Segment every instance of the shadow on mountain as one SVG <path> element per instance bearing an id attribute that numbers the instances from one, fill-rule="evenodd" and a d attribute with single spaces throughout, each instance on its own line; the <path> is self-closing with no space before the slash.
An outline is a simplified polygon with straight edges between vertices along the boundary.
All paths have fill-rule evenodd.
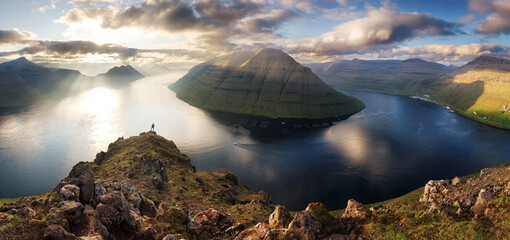
<path id="1" fill-rule="evenodd" d="M 455 83 L 453 82 L 447 83 L 440 88 L 438 95 L 440 99 L 450 105 L 457 110 L 466 111 L 475 104 L 484 91 L 485 85 L 483 81 L 479 80 L 471 83 Z"/>

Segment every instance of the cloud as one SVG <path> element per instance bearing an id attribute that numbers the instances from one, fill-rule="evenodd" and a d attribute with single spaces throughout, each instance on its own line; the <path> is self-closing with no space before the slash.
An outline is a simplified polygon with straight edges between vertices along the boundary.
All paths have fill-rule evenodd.
<path id="1" fill-rule="evenodd" d="M 42 13 L 46 12 L 50 10 L 56 9 L 56 5 L 58 1 L 59 0 L 52 0 L 46 5 L 44 5 L 36 9 L 38 10 L 35 11 Z"/>
<path id="2" fill-rule="evenodd" d="M 88 1 L 84 4 L 78 4 L 57 21 L 69 25 L 82 23 L 88 20 L 98 21 L 102 29 L 134 28 L 146 32 L 163 32 L 167 34 L 186 33 L 195 34 L 194 38 L 200 41 L 205 40 L 212 43 L 223 44 L 220 48 L 235 46 L 235 40 L 249 36 L 255 38 L 276 39 L 281 37 L 277 32 L 282 23 L 298 18 L 298 14 L 288 9 L 274 9 L 257 0 L 227 0 L 223 1 L 215 0 L 198 0 L 194 1 L 176 0 L 146 0 L 140 4 L 125 6 L 125 7 L 101 4 L 95 4 Z M 217 37 L 216 41 L 212 41 L 211 36 Z M 201 46 L 210 48 L 215 46 Z M 197 34 L 202 36 L 196 38 Z"/>
<path id="3" fill-rule="evenodd" d="M 485 20 L 475 28 L 476 33 L 485 34 L 491 37 L 495 37 L 501 34 L 510 34 L 510 0 L 470 0 L 468 5 L 470 9 L 478 12 L 482 14 L 490 13 Z"/>
<path id="4" fill-rule="evenodd" d="M 5 57 L 3 56 L 21 55 L 19 56 L 29 55 L 48 56 L 46 57 L 55 59 L 80 58 L 86 57 L 89 55 L 105 55 L 124 62 L 129 61 L 139 61 L 146 58 L 153 59 L 158 57 L 162 59 L 169 58 L 199 59 L 203 60 L 206 56 L 204 52 L 184 49 L 142 49 L 132 48 L 116 44 L 99 44 L 89 41 L 60 41 L 38 40 L 31 40 L 26 42 L 30 46 L 28 46 L 16 51 L 6 52 L 0 52 L 0 56 Z"/>
<path id="5" fill-rule="evenodd" d="M 449 22 L 433 17 L 429 14 L 425 14 L 413 12 L 409 13 L 395 11 L 383 7 L 377 9 L 369 6 L 367 16 L 362 18 L 343 23 L 335 27 L 334 31 L 329 32 L 313 38 L 308 38 L 297 40 L 288 40 L 283 44 L 283 48 L 289 52 L 311 55 L 327 55 L 346 54 L 366 51 L 372 49 L 377 49 L 392 48 L 396 44 L 411 39 L 422 36 L 442 36 L 455 35 L 461 33 L 459 24 Z"/>
<path id="6" fill-rule="evenodd" d="M 5 44 L 12 44 L 21 43 L 27 40 L 35 37 L 35 34 L 32 33 L 27 31 L 21 31 L 15 28 L 14 29 L 6 30 L 0 30 L 0 45 Z"/>

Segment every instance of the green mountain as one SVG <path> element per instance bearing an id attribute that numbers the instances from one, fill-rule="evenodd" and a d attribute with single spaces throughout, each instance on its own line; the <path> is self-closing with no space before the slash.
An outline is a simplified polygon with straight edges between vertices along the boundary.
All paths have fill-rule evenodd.
<path id="1" fill-rule="evenodd" d="M 437 63 L 429 62 L 420 59 L 396 60 L 361 60 L 355 59 L 353 60 L 345 60 L 327 63 L 318 63 L 309 65 L 315 73 L 331 86 L 343 89 L 352 89 L 374 91 L 394 94 L 413 95 L 424 92 L 422 91 L 428 88 L 443 75 L 451 72 L 451 68 Z"/>
<path id="2" fill-rule="evenodd" d="M 98 86 L 122 86 L 142 77 L 144 77 L 130 66 L 114 67 L 106 73 L 93 77 L 86 76 L 75 70 L 52 68 L 47 68 L 33 63 L 22 57 L 18 59 L 0 64 L 0 106 L 16 106 L 27 105 L 42 101 L 46 101 L 63 97 L 79 93 Z"/>
<path id="3" fill-rule="evenodd" d="M 284 52 L 274 49 L 265 49 L 255 52 L 239 52 L 211 60 L 198 65 L 191 69 L 186 75 L 169 87 L 176 92 L 178 98 L 192 105 L 210 110 L 276 118 L 300 118 L 315 119 L 351 115 L 363 109 L 363 103 L 356 99 L 340 93 L 327 85 L 308 68 L 301 65 Z"/>
<path id="4" fill-rule="evenodd" d="M 480 56 L 465 65 L 458 68 L 454 71 L 442 77 L 439 82 L 440 86 L 437 91 L 438 97 L 441 101 L 449 105 L 458 112 L 469 117 L 482 122 L 500 127 L 510 128 L 510 59 L 506 58 L 490 56 Z"/>
<path id="5" fill-rule="evenodd" d="M 80 162 L 73 167 L 68 176 L 47 193 L 13 199 L 0 199 L 0 239 L 22 239 L 26 240 L 53 239 L 145 239 L 149 240 L 190 239 L 226 239 L 230 240 L 255 239 L 510 239 L 510 217 L 510 164 L 483 170 L 478 174 L 450 179 L 429 181 L 425 186 L 401 197 L 365 206 L 353 199 L 349 200 L 345 209 L 330 211 L 322 204 L 317 202 L 311 203 L 303 210 L 289 213 L 284 206 L 272 204 L 269 195 L 262 191 L 257 193 L 239 184 L 236 176 L 227 172 L 205 172 L 197 171 L 187 156 L 181 153 L 174 143 L 152 132 L 128 138 L 121 138 L 108 145 L 108 150 L 97 154 L 93 162 Z"/>

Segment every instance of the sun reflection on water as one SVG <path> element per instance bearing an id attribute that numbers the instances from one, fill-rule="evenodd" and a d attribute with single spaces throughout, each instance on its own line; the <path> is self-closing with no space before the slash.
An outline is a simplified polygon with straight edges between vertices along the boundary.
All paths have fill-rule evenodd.
<path id="1" fill-rule="evenodd" d="M 121 99 L 118 91 L 107 88 L 99 87 L 86 92 L 78 97 L 77 107 L 72 108 L 74 112 L 77 116 L 81 116 L 79 120 L 81 127 L 87 128 L 88 135 L 87 138 L 97 146 L 102 147 L 120 134 L 119 127 L 117 123 L 117 113 L 121 104 Z"/>

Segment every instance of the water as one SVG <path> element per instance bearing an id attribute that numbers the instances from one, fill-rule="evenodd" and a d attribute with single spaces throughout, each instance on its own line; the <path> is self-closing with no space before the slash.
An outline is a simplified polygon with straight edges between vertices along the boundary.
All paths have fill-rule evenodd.
<path id="1" fill-rule="evenodd" d="M 167 85 L 178 79 L 184 72 L 142 79 L 123 89 L 97 88 L 76 96 L 70 97 L 58 102 L 6 111 L 0 117 L 0 198 L 26 195 L 44 192 L 54 187 L 60 179 L 65 177 L 74 164 L 80 161 L 92 161 L 98 151 L 107 150 L 107 145 L 121 136 L 130 137 L 149 130 L 151 123 L 155 123 L 158 134 L 174 141 L 181 151 L 190 156 L 194 165 L 201 171 L 230 171 L 237 175 L 241 183 L 255 190 L 265 190 L 271 194 L 273 202 L 285 205 L 294 210 L 303 209 L 310 201 L 324 202 L 329 209 L 345 207 L 347 200 L 353 198 L 365 203 L 375 202 L 398 196 L 422 186 L 430 179 L 444 179 L 476 172 L 483 168 L 496 166 L 510 160 L 510 131 L 497 129 L 480 124 L 446 111 L 442 107 L 406 97 L 354 91 L 342 91 L 362 100 L 368 108 L 346 120 L 327 128 L 303 131 L 289 131 L 286 136 L 255 136 L 232 120 L 226 119 L 190 106 L 176 98 L 174 93 L 167 89 Z"/>

